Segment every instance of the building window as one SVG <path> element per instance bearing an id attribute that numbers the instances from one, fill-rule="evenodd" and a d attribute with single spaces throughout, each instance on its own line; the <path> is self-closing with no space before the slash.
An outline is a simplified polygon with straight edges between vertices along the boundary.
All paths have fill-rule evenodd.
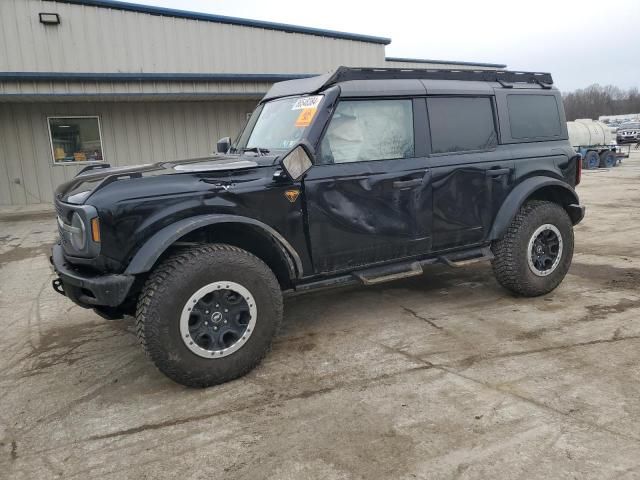
<path id="1" fill-rule="evenodd" d="M 427 99 L 432 143 L 432 153 L 436 154 L 440 153 L 491 150 L 497 146 L 497 136 L 494 121 L 493 111 L 490 99 L 486 97 L 432 97 Z"/>
<path id="2" fill-rule="evenodd" d="M 90 162 L 104 162 L 99 116 L 72 116 L 70 117 L 48 117 L 48 122 L 52 152 L 54 164 L 74 164 Z"/>

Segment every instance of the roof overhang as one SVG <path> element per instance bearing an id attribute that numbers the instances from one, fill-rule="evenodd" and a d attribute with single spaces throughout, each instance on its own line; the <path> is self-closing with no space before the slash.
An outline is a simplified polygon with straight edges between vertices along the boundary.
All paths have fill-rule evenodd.
<path id="1" fill-rule="evenodd" d="M 258 100 L 277 82 L 294 79 L 306 79 L 314 74 L 282 74 L 270 73 L 258 74 L 238 73 L 193 74 L 187 73 L 82 73 L 60 72 L 0 72 L 0 102 L 30 102 L 45 101 L 50 102 L 71 101 L 175 101 L 220 100 Z"/>
<path id="2" fill-rule="evenodd" d="M 244 82 L 266 82 L 273 83 L 282 81 L 312 77 L 318 74 L 261 73 L 138 73 L 94 72 L 0 72 L 0 81 L 25 82 L 49 82 L 53 81 L 74 82 L 229 82 L 233 83 Z"/>

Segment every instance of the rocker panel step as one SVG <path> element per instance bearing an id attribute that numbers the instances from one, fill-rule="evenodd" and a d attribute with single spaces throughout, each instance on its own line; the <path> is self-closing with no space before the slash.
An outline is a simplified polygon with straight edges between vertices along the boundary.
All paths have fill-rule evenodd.
<path id="1" fill-rule="evenodd" d="M 474 263 L 484 261 L 488 261 L 493 260 L 494 256 L 489 247 L 484 247 L 484 248 L 468 251 L 444 255 L 440 257 L 441 261 L 453 268 L 462 267 Z"/>
<path id="2" fill-rule="evenodd" d="M 421 263 L 417 261 L 413 262 L 378 267 L 355 272 L 352 274 L 356 277 L 365 285 L 373 285 L 385 282 L 403 278 L 421 275 L 423 274 L 423 269 Z"/>

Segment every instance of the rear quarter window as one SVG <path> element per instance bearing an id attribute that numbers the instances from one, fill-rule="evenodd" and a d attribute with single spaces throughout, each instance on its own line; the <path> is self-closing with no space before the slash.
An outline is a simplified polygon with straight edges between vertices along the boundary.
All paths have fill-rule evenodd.
<path id="1" fill-rule="evenodd" d="M 493 110 L 490 98 L 486 97 L 428 97 L 427 102 L 433 154 L 472 151 L 481 151 L 495 148 L 497 141 L 497 135 L 495 127 Z"/>
<path id="2" fill-rule="evenodd" d="M 510 123 L 511 137 L 514 139 L 531 139 L 557 137 L 562 136 L 562 131 L 559 112 L 556 97 L 552 95 L 521 94 L 517 95 L 507 95 L 507 105 Z"/>

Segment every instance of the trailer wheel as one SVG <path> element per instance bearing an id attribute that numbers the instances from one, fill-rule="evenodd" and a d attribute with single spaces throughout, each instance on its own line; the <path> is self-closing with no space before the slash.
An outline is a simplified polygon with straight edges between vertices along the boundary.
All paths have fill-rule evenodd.
<path id="1" fill-rule="evenodd" d="M 607 150 L 600 153 L 600 159 L 599 166 L 602 168 L 613 168 L 616 164 L 616 157 L 614 152 Z"/>
<path id="2" fill-rule="evenodd" d="M 583 169 L 588 170 L 597 169 L 600 164 L 600 158 L 597 152 L 593 150 L 589 150 L 586 154 L 583 160 Z"/>

